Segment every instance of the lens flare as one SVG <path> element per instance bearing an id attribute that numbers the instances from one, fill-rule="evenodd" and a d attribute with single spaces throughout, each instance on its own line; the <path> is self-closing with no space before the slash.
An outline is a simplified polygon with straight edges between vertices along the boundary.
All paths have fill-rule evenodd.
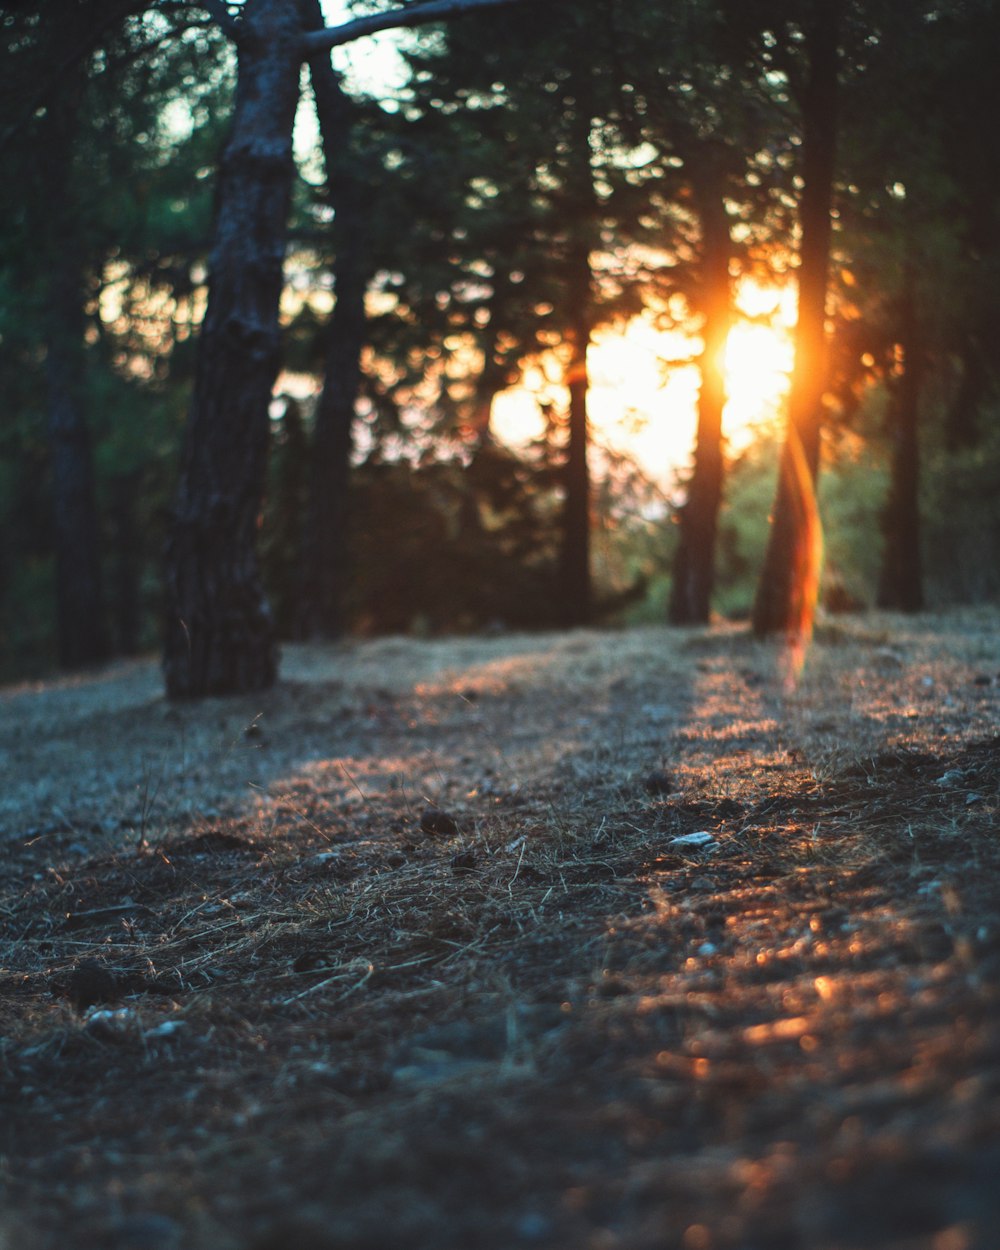
<path id="1" fill-rule="evenodd" d="M 824 552 L 824 541 L 814 482 L 797 429 L 790 423 L 781 467 L 793 512 L 795 537 L 792 555 L 792 596 L 789 614 L 787 683 L 794 685 L 802 673 L 812 636 L 820 585 Z"/>

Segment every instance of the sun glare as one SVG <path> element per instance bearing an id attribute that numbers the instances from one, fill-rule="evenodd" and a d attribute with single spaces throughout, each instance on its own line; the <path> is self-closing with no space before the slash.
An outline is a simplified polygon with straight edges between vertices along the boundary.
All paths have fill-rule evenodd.
<path id="1" fill-rule="evenodd" d="M 587 356 L 590 375 L 589 414 L 595 445 L 630 454 L 650 477 L 668 487 L 677 470 L 689 463 L 695 439 L 700 375 L 697 362 L 701 339 L 678 330 L 659 330 L 648 319 L 636 317 L 622 331 L 598 333 Z M 788 388 L 793 359 L 792 329 L 796 315 L 794 287 L 768 287 L 749 278 L 739 284 L 736 299 L 738 318 L 728 338 L 725 359 L 728 400 L 724 415 L 724 432 L 731 450 L 742 450 L 779 417 Z M 527 369 L 519 385 L 497 396 L 493 409 L 493 429 L 500 439 L 518 447 L 540 437 L 544 429 L 543 406 L 549 404 L 562 411 L 569 401 L 556 360 L 541 360 Z"/>

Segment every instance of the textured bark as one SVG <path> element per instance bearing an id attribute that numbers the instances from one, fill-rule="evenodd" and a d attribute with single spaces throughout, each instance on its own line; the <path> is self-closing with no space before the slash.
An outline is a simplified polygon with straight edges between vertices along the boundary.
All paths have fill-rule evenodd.
<path id="1" fill-rule="evenodd" d="M 729 269 L 731 248 L 729 224 L 721 189 L 711 187 L 698 198 L 702 232 L 701 276 L 704 349 L 700 363 L 701 383 L 694 464 L 686 501 L 679 515 L 679 541 L 673 565 L 668 615 L 671 625 L 707 624 L 710 617 L 718 517 L 722 499 L 724 468 L 722 424 L 726 400 L 724 352 L 732 321 L 732 287 Z"/>
<path id="2" fill-rule="evenodd" d="M 789 404 L 789 432 L 783 452 L 768 544 L 754 604 L 752 625 L 758 637 L 775 632 L 801 632 L 812 624 L 808 600 L 816 588 L 801 581 L 817 579 L 819 570 L 811 568 L 812 532 L 818 524 L 815 506 L 815 485 L 818 471 L 823 399 L 827 374 L 825 312 L 828 278 L 836 139 L 839 52 L 838 41 L 842 2 L 816 6 L 816 19 L 807 29 L 808 78 L 801 99 L 803 131 L 803 189 L 800 207 L 801 238 L 795 362 Z"/>
<path id="3" fill-rule="evenodd" d="M 911 281 L 902 302 L 900 333 L 904 370 L 895 383 L 892 408 L 893 444 L 890 485 L 882 520 L 884 543 L 878 591 L 879 607 L 914 612 L 924 607 L 920 549 L 919 476 L 919 408 L 923 368 L 923 358 Z"/>
<path id="4" fill-rule="evenodd" d="M 164 660 L 167 694 L 173 698 L 244 692 L 269 686 L 276 676 L 277 652 L 273 619 L 262 589 L 255 542 L 263 498 L 269 431 L 269 404 L 279 361 L 278 314 L 293 168 L 292 132 L 299 91 L 301 25 L 296 7 L 283 0 L 248 0 L 240 24 L 238 83 L 232 131 L 219 170 L 208 307 L 200 338 L 195 388 L 186 432 L 166 560 L 167 615 Z"/>
<path id="5" fill-rule="evenodd" d="M 310 468 L 310 479 L 303 546 L 301 632 L 305 637 L 337 638 L 345 629 L 344 597 L 348 576 L 348 503 L 353 422 L 362 378 L 361 354 L 368 335 L 365 301 L 370 275 L 369 219 L 372 190 L 363 165 L 356 163 L 350 149 L 356 111 L 325 55 L 309 62 L 325 159 L 330 200 L 335 212 L 333 239 L 335 249 L 334 278 L 336 301 L 327 332 L 324 387 L 316 411 Z"/>
<path id="6" fill-rule="evenodd" d="M 44 177 L 40 200 L 48 285 L 46 295 L 46 376 L 48 396 L 48 438 L 51 474 L 56 584 L 58 662 L 65 667 L 77 667 L 105 659 L 110 652 L 104 604 L 95 480 L 90 433 L 85 414 L 84 291 L 84 250 L 69 188 L 75 132 L 75 115 L 83 72 L 77 68 L 65 94 L 52 104 L 46 116 L 39 158 Z"/>

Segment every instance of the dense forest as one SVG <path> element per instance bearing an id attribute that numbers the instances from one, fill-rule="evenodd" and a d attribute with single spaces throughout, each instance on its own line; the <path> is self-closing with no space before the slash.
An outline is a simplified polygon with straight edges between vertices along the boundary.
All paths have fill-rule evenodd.
<path id="1" fill-rule="evenodd" d="M 757 634 L 807 630 L 816 598 L 830 610 L 986 601 L 1000 592 L 1000 435 L 994 342 L 1000 320 L 1000 180 L 990 119 L 1000 114 L 997 0 L 675 0 L 360 2 L 335 13 L 314 0 L 30 0 L 0 5 L 6 71 L 0 94 L 0 386 L 0 674 L 5 680 L 163 647 L 167 692 L 176 697 L 254 690 L 275 680 L 279 640 L 633 621 L 706 622 L 713 611 L 750 617 Z M 654 472 L 603 440 L 589 403 L 594 344 L 639 322 L 685 336 L 687 358 L 659 361 L 665 391 L 672 368 L 698 368 L 697 436 L 683 463 Z M 726 342 L 737 321 L 769 324 L 776 314 L 740 308 L 747 282 L 764 292 L 797 291 L 793 365 L 784 419 L 738 447 L 724 431 Z M 374 30 L 397 28 L 393 82 L 353 73 L 350 59 Z M 516 443 L 495 429 L 496 398 L 519 388 L 535 398 L 537 433 Z M 647 424 L 675 420 L 653 395 Z"/>

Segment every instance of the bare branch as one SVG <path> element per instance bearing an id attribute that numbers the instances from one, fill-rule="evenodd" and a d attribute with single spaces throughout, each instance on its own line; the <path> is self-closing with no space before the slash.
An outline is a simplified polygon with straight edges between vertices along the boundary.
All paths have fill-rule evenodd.
<path id="1" fill-rule="evenodd" d="M 388 29 L 411 28 L 431 22 L 480 10 L 524 2 L 524 0 L 427 0 L 429 2 L 358 18 L 335 27 L 307 33 L 302 37 L 306 57 L 352 42 L 356 39 Z"/>

